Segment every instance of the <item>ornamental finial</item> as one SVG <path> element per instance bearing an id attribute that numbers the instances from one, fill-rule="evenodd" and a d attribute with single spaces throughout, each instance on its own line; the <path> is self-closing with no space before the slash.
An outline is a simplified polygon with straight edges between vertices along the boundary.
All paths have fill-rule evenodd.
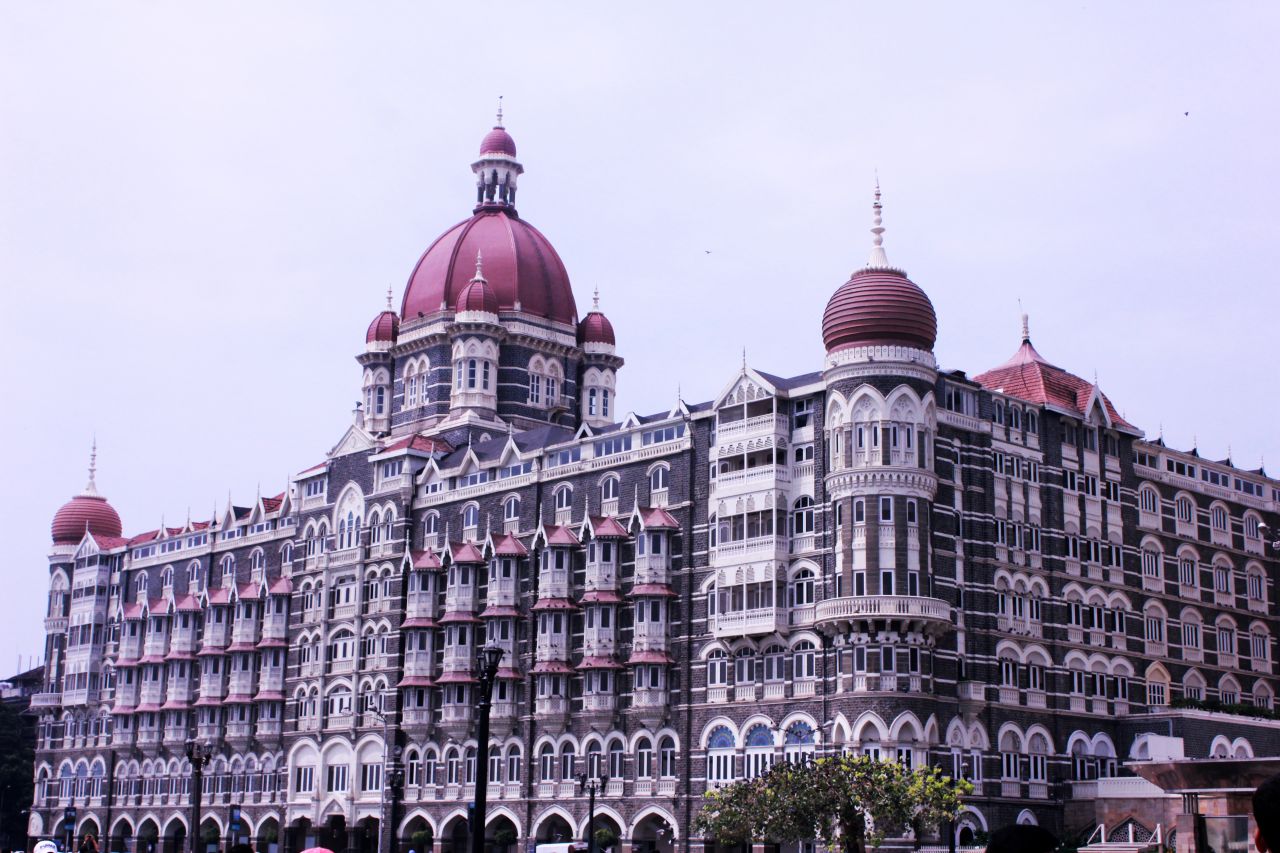
<path id="1" fill-rule="evenodd" d="M 476 257 L 476 271 L 472 281 L 476 281 L 487 282 L 482 273 L 482 253 L 478 249 Z"/>
<path id="2" fill-rule="evenodd" d="M 392 311 L 393 293 L 393 288 L 389 285 L 387 289 L 386 299 L 387 301 L 387 309 Z"/>
<path id="3" fill-rule="evenodd" d="M 503 126 L 503 96 L 499 94 L 498 102 L 497 117 L 497 127 L 502 128 Z"/>
<path id="4" fill-rule="evenodd" d="M 86 494 L 93 495 L 97 495 L 96 480 L 96 435 L 93 436 L 91 447 L 90 460 L 88 470 L 88 481 L 85 490 Z"/>
<path id="5" fill-rule="evenodd" d="M 1024 312 L 1021 316 L 1021 331 L 1023 343 L 1027 343 L 1030 341 L 1029 334 L 1029 319 L 1028 314 Z"/>
<path id="6" fill-rule="evenodd" d="M 599 291 L 598 285 L 594 288 L 593 295 L 593 310 L 598 311 L 599 309 Z"/>
<path id="7" fill-rule="evenodd" d="M 882 221 L 881 191 L 877 173 L 875 184 L 873 206 L 873 225 L 870 230 L 873 236 L 873 245 L 868 263 L 869 268 L 889 268 L 889 263 L 883 247 L 883 237 L 884 229 Z"/>

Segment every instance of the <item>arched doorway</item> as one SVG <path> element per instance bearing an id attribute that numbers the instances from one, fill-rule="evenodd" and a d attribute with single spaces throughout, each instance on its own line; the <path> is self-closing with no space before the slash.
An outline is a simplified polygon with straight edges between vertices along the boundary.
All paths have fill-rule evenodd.
<path id="1" fill-rule="evenodd" d="M 201 823 L 199 836 L 201 844 L 200 849 L 205 853 L 218 853 L 221 841 L 221 831 L 216 822 L 211 818 L 207 818 Z M 139 851 L 139 853 L 145 853 L 145 851 Z"/>
<path id="2" fill-rule="evenodd" d="M 136 847 L 137 853 L 162 853 L 159 849 L 159 828 L 153 820 L 148 818 L 139 825 L 136 835 Z"/>
<path id="3" fill-rule="evenodd" d="M 335 851 L 346 851 L 349 846 L 345 816 L 341 814 L 334 814 L 329 817 L 320 832 L 319 845 Z"/>
<path id="4" fill-rule="evenodd" d="M 260 823 L 257 829 L 255 850 L 259 853 L 279 853 L 279 822 L 274 818 L 267 818 Z M 296 848 L 300 850 L 305 848 Z"/>
<path id="5" fill-rule="evenodd" d="M 512 853 L 518 841 L 518 832 L 510 818 L 505 815 L 498 815 L 489 821 L 486 831 L 486 845 L 490 853 Z"/>
<path id="6" fill-rule="evenodd" d="M 88 817 L 79 825 L 79 834 L 77 838 L 77 845 L 85 838 L 90 836 L 94 838 L 97 843 L 100 850 L 102 842 L 101 833 L 96 819 L 92 817 Z"/>
<path id="7" fill-rule="evenodd" d="M 674 846 L 674 834 L 672 828 L 665 819 L 658 815 L 650 814 L 637 824 L 632 835 L 631 841 L 633 853 L 672 853 Z"/>
<path id="8" fill-rule="evenodd" d="M 434 840 L 433 834 L 429 823 L 421 816 L 416 816 L 406 824 L 400 839 L 400 853 L 432 853 Z"/>
<path id="9" fill-rule="evenodd" d="M 319 846 L 319 840 L 316 832 L 310 820 L 304 817 L 296 820 L 290 825 L 289 832 L 288 850 L 294 853 L 314 847 Z"/>
<path id="10" fill-rule="evenodd" d="M 552 814 L 544 819 L 539 825 L 536 838 L 538 842 L 570 842 L 574 840 L 574 831 L 568 822 L 559 814 Z"/>
<path id="11" fill-rule="evenodd" d="M 609 814 L 602 814 L 597 811 L 595 818 L 595 849 L 602 852 L 611 849 L 615 851 L 621 850 L 621 841 L 623 837 L 623 831 L 617 822 Z"/>
<path id="12" fill-rule="evenodd" d="M 359 853 L 378 853 L 379 820 L 375 817 L 370 816 L 360 820 L 357 824 L 357 829 L 354 849 Z"/>
<path id="13" fill-rule="evenodd" d="M 180 818 L 175 816 L 171 819 L 164 832 L 164 842 L 163 846 L 166 853 L 185 853 L 186 847 L 186 825 Z"/>
<path id="14" fill-rule="evenodd" d="M 112 828 L 106 849 L 110 853 L 133 853 L 133 827 L 127 818 L 120 818 Z"/>
<path id="15" fill-rule="evenodd" d="M 462 816 L 456 816 L 442 828 L 441 837 L 444 843 L 444 853 L 468 853 L 470 846 L 470 836 L 468 824 L 466 818 Z"/>

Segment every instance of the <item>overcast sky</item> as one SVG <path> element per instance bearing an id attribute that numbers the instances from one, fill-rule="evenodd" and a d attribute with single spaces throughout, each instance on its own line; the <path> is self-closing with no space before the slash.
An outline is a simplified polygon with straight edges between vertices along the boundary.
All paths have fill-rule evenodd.
<path id="1" fill-rule="evenodd" d="M 0 677 L 42 648 L 50 518 L 83 485 L 91 436 L 99 438 L 99 483 L 132 534 L 236 502 L 283 490 L 287 475 L 320 461 L 350 422 L 365 328 L 393 285 L 397 302 L 417 257 L 441 231 L 469 215 L 474 196 L 469 165 L 501 94 L 524 167 L 519 210 L 558 247 L 584 314 L 597 285 L 627 364 L 620 375 L 620 408 L 645 412 L 712 396 L 736 372 L 744 345 L 752 366 L 787 375 L 821 368 L 820 315 L 829 296 L 867 256 L 870 193 L 877 168 L 884 190 L 887 254 L 930 294 L 939 316 L 938 359 L 973 374 L 1006 360 L 1018 346 L 1018 299 L 1030 314 L 1032 337 L 1043 356 L 1100 384 L 1128 419 L 1173 443 L 1256 467 L 1264 454 L 1280 472 L 1274 353 L 1280 221 L 1278 5 L 1259 3 L 756 4 L 737 2 L 613 4 L 32 3 L 0 4 L 0 389 L 3 393 L 0 529 L 6 549 L 0 611 Z"/>

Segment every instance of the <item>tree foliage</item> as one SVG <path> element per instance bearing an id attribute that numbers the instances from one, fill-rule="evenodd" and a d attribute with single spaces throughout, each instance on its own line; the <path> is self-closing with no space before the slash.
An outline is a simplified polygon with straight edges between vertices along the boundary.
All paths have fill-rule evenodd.
<path id="1" fill-rule="evenodd" d="M 759 777 L 739 781 L 706 795 L 704 806 L 696 820 L 696 831 L 727 845 L 760 841 L 786 844 L 815 838 L 846 853 L 863 853 L 868 841 L 875 847 L 886 837 L 901 835 L 910 827 L 918 838 L 935 830 L 943 820 L 954 819 L 960 807 L 960 797 L 972 793 L 972 784 L 944 776 L 936 766 L 910 770 L 898 763 L 860 755 L 844 754 L 802 763 L 781 762 Z"/>

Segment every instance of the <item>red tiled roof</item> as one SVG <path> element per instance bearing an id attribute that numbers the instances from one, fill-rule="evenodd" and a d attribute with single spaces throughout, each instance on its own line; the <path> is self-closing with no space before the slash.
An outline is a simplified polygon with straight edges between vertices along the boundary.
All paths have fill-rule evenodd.
<path id="1" fill-rule="evenodd" d="M 517 607 L 505 605 L 489 605 L 480 614 L 480 619 L 490 618 L 513 617 L 517 617 L 521 616 L 521 612 Z"/>
<path id="2" fill-rule="evenodd" d="M 300 477 L 306 475 L 311 474 L 323 470 L 328 466 L 328 462 L 326 461 L 303 470 L 296 475 Z"/>
<path id="3" fill-rule="evenodd" d="M 195 707 L 204 707 L 219 706 L 222 704 L 222 700 L 212 697 L 202 697 L 195 702 Z"/>
<path id="4" fill-rule="evenodd" d="M 254 697 L 254 701 L 284 701 L 284 693 L 277 691 L 266 691 L 264 692 L 260 692 Z"/>
<path id="5" fill-rule="evenodd" d="M 230 590 L 228 589 L 219 587 L 208 590 L 207 597 L 208 604 L 213 605 L 223 605 L 230 604 Z"/>
<path id="6" fill-rule="evenodd" d="M 265 638 L 258 642 L 257 649 L 274 648 L 288 648 L 288 642 L 281 638 Z"/>
<path id="7" fill-rule="evenodd" d="M 538 661 L 530 672 L 533 674 L 573 674 L 575 669 L 567 663 L 562 661 Z"/>
<path id="8" fill-rule="evenodd" d="M 673 662 L 669 655 L 664 652 L 656 651 L 642 651 L 638 652 L 633 652 L 626 665 L 651 664 L 672 664 Z"/>
<path id="9" fill-rule="evenodd" d="M 127 546 L 130 540 L 125 537 L 101 535 L 95 533 L 91 536 L 100 550 L 111 550 Z"/>
<path id="10" fill-rule="evenodd" d="M 477 679 L 467 672 L 450 671 L 444 672 L 436 682 L 438 684 L 448 684 L 450 683 L 463 684 L 475 683 Z"/>
<path id="11" fill-rule="evenodd" d="M 188 594 L 177 600 L 175 607 L 177 611 L 196 612 L 203 609 L 197 597 L 191 594 Z"/>
<path id="12" fill-rule="evenodd" d="M 247 694 L 234 694 L 226 697 L 224 701 L 225 704 L 251 704 L 253 700 L 252 697 Z"/>
<path id="13" fill-rule="evenodd" d="M 411 551 L 412 567 L 418 569 L 434 570 L 442 568 L 442 564 L 438 555 L 432 550 L 426 550 L 422 551 Z"/>
<path id="14" fill-rule="evenodd" d="M 165 661 L 193 661 L 197 658 L 191 652 L 171 651 L 165 656 Z"/>
<path id="15" fill-rule="evenodd" d="M 577 669 L 581 670 L 592 669 L 621 669 L 624 667 L 610 656 L 591 656 L 585 658 L 578 664 Z"/>
<path id="16" fill-rule="evenodd" d="M 534 603 L 532 610 L 535 612 L 557 610 L 575 610 L 580 609 L 572 601 L 566 598 L 541 598 Z"/>
<path id="17" fill-rule="evenodd" d="M 270 512 L 278 510 L 283 501 L 284 493 L 273 497 L 262 498 L 263 507 L 265 511 Z"/>
<path id="18" fill-rule="evenodd" d="M 414 434 L 410 436 L 400 439 L 384 448 L 381 452 L 386 453 L 398 450 L 405 449 L 427 453 L 449 453 L 454 449 L 452 445 L 443 439 Z"/>
<path id="19" fill-rule="evenodd" d="M 568 526 L 559 526 L 545 525 L 544 530 L 548 545 L 553 546 L 563 546 L 576 547 L 580 545 L 580 541 Z"/>
<path id="20" fill-rule="evenodd" d="M 185 700 L 168 700 L 162 705 L 162 710 L 185 710 L 190 707 L 190 703 Z"/>
<path id="21" fill-rule="evenodd" d="M 156 712 L 161 710 L 161 705 L 154 703 L 145 703 L 137 706 L 134 710 L 135 713 Z"/>
<path id="22" fill-rule="evenodd" d="M 432 687 L 436 684 L 435 680 L 427 676 L 406 676 L 398 683 L 398 687 Z"/>
<path id="23" fill-rule="evenodd" d="M 613 517 L 600 517 L 592 516 L 591 521 L 591 529 L 595 538 L 628 538 L 630 534 L 624 526 Z"/>
<path id="24" fill-rule="evenodd" d="M 154 654 L 152 655 L 147 655 L 141 658 L 137 663 L 144 664 L 161 664 L 165 662 L 165 658 L 164 655 Z"/>
<path id="25" fill-rule="evenodd" d="M 522 557 L 528 555 L 528 550 L 522 542 L 512 534 L 508 533 L 501 538 L 497 543 L 495 547 L 495 554 L 499 556 L 509 556 Z"/>
<path id="26" fill-rule="evenodd" d="M 524 677 L 517 668 L 509 667 L 500 667 L 495 676 L 498 680 L 520 680 Z"/>
<path id="27" fill-rule="evenodd" d="M 143 614 L 143 607 L 141 603 L 137 602 L 133 602 L 125 607 L 123 615 L 123 619 L 141 619 Z"/>
<path id="28" fill-rule="evenodd" d="M 473 613 L 460 611 L 451 611 L 445 613 L 439 620 L 440 624 L 475 623 L 479 623 L 480 619 L 476 617 Z"/>
<path id="29" fill-rule="evenodd" d="M 1082 416 L 1089 414 L 1085 410 L 1095 388 L 1093 384 L 1046 361 L 1035 349 L 1029 339 L 1024 339 L 1014 356 L 1002 365 L 978 375 L 973 379 L 985 388 L 1037 404 L 1050 406 Z M 1099 389 L 1098 393 L 1111 420 L 1118 426 L 1130 429 L 1135 428 L 1121 417 L 1111 402 Z"/>
<path id="30" fill-rule="evenodd" d="M 622 603 L 622 598 L 617 592 L 609 590 L 593 590 L 585 593 L 581 596 L 580 603 L 598 603 L 617 604 Z"/>
<path id="31" fill-rule="evenodd" d="M 659 597 L 678 597 L 676 592 L 668 585 L 664 584 L 637 584 L 631 589 L 629 594 L 634 597 L 638 596 Z"/>
<path id="32" fill-rule="evenodd" d="M 291 579 L 282 576 L 272 583 L 267 592 L 271 595 L 287 595 L 292 593 L 293 587 Z"/>
<path id="33" fill-rule="evenodd" d="M 242 599 L 251 600 L 258 600 L 261 596 L 261 584 L 251 582 L 246 584 L 240 585 L 238 589 L 238 597 Z"/>
<path id="34" fill-rule="evenodd" d="M 403 629 L 432 629 L 437 627 L 437 621 L 429 617 L 415 617 L 403 621 L 400 626 Z"/>
<path id="35" fill-rule="evenodd" d="M 226 648 L 225 652 L 229 653 L 250 652 L 257 650 L 254 644 L 249 642 L 237 642 Z"/>
<path id="36" fill-rule="evenodd" d="M 484 563 L 485 559 L 481 550 L 472 543 L 468 542 L 461 543 L 450 543 L 450 552 L 454 562 L 471 563 Z"/>
<path id="37" fill-rule="evenodd" d="M 679 524 L 664 508 L 641 508 L 640 512 L 643 526 L 647 529 L 679 529 Z"/>

